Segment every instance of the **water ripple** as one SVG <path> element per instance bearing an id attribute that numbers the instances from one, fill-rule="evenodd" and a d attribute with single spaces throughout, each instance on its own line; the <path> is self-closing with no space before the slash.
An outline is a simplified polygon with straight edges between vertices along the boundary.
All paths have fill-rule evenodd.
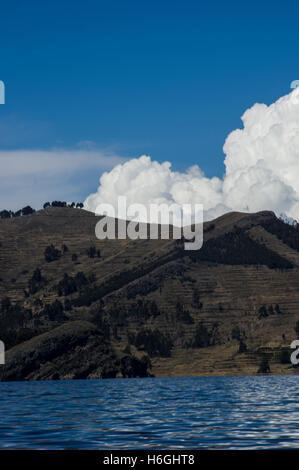
<path id="1" fill-rule="evenodd" d="M 297 427 L 299 416 L 297 376 L 263 376 L 259 377 L 232 377 L 141 379 L 122 379 L 106 380 L 0 383 L 0 448 L 79 449 L 173 449 L 220 448 L 224 449 L 299 448 L 299 431 Z"/>

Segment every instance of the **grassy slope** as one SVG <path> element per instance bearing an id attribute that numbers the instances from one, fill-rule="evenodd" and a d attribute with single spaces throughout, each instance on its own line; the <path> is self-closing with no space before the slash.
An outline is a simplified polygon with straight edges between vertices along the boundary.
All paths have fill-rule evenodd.
<path id="1" fill-rule="evenodd" d="M 95 274 L 97 285 L 101 285 L 111 277 L 128 270 L 136 271 L 136 279 L 104 296 L 104 315 L 111 323 L 110 341 L 116 351 L 125 349 L 130 336 L 137 334 L 145 328 L 160 331 L 171 338 L 173 345 L 170 357 L 152 357 L 153 373 L 158 376 L 173 375 L 206 375 L 256 373 L 261 357 L 261 351 L 268 355 L 272 372 L 277 373 L 292 373 L 293 369 L 288 365 L 279 364 L 278 353 L 281 348 L 287 347 L 296 336 L 294 327 L 299 317 L 299 253 L 286 245 L 275 236 L 266 231 L 259 223 L 275 216 L 271 213 L 265 212 L 251 215 L 236 213 L 227 214 L 214 221 L 215 228 L 206 232 L 205 239 L 212 239 L 234 230 L 235 226 L 241 227 L 253 239 L 294 263 L 294 269 L 284 271 L 270 269 L 265 266 L 235 266 L 193 262 L 187 256 L 167 261 L 167 256 L 175 250 L 176 244 L 171 240 L 118 240 L 100 241 L 95 238 L 94 231 L 96 220 L 94 215 L 83 210 L 64 208 L 50 208 L 29 216 L 7 220 L 0 220 L 0 299 L 9 294 L 11 300 L 32 309 L 34 316 L 38 315 L 39 309 L 35 304 L 37 298 L 45 304 L 53 302 L 58 296 L 53 287 L 63 276 L 65 272 L 73 276 L 81 270 L 87 275 Z M 28 281 L 36 267 L 40 268 L 43 276 L 48 280 L 47 286 L 28 298 L 24 298 L 24 289 L 28 289 Z M 185 348 L 193 342 L 198 323 L 203 323 L 211 335 L 211 346 L 202 348 Z M 73 308 L 71 312 L 67 312 L 68 320 L 91 320 L 99 302 L 92 305 Z M 60 249 L 62 244 L 67 245 L 68 251 L 57 261 L 47 263 L 44 258 L 44 249 L 52 243 Z M 134 312 L 137 301 L 156 301 L 159 315 L 139 315 Z M 248 353 L 238 354 L 239 340 L 231 338 L 233 327 L 238 327 L 247 346 Z M 268 308 L 279 304 L 281 313 L 260 318 L 259 310 L 262 305 Z M 180 318 L 177 313 L 178 300 L 193 319 L 193 323 Z M 101 250 L 101 258 L 90 259 L 85 252 L 92 245 Z M 193 304 L 194 288 L 198 289 L 202 309 Z M 42 323 L 44 330 L 50 330 L 59 326 L 44 319 Z M 131 344 L 131 349 L 137 356 L 145 353 Z M 148 268 L 150 272 L 140 278 L 140 267 Z M 110 316 L 115 308 L 121 312 L 116 319 Z M 74 253 L 79 256 L 76 263 L 71 260 Z M 136 293 L 135 297 L 128 298 L 128 292 Z M 164 263 L 157 267 L 154 262 L 159 262 Z M 72 294 L 70 300 L 78 295 Z"/>

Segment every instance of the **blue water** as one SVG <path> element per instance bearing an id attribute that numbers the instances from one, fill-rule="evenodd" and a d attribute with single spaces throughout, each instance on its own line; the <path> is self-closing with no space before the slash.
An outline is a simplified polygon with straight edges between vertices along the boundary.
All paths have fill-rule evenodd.
<path id="1" fill-rule="evenodd" d="M 218 448 L 222 449 L 299 448 L 299 404 L 299 376 L 260 376 L 256 377 L 217 377 L 145 379 L 127 379 L 0 383 L 0 448 L 71 449 L 175 449 Z"/>

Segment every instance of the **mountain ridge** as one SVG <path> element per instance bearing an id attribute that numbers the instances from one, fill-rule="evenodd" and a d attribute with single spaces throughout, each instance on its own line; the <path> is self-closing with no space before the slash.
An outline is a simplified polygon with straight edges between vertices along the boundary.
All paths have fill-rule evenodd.
<path id="1" fill-rule="evenodd" d="M 93 214 L 82 209 L 51 207 L 26 216 L 0 220 L 0 332 L 7 347 L 6 365 L 2 367 L 2 380 L 25 380 L 59 378 L 78 378 L 78 360 L 70 360 L 83 354 L 86 367 L 81 368 L 80 377 L 115 377 L 140 375 L 203 375 L 250 374 L 256 373 L 265 357 L 274 373 L 293 373 L 297 370 L 286 359 L 290 343 L 296 336 L 299 302 L 299 235 L 296 227 L 288 227 L 269 210 L 252 214 L 233 212 L 203 224 L 204 240 L 203 249 L 195 253 L 183 251 L 183 240 L 97 240 L 93 232 L 98 218 Z M 70 349 L 65 341 L 58 343 L 65 345 L 50 352 L 28 374 L 25 367 L 16 368 L 16 357 L 28 366 L 28 354 L 19 352 L 35 341 L 38 349 L 44 347 L 43 336 L 64 326 L 71 331 L 76 321 L 79 338 L 81 322 L 90 325 L 92 341 L 83 345 L 75 342 Z M 95 360 L 95 352 L 106 360 Z M 45 254 L 48 249 L 48 262 Z M 63 366 L 65 360 L 69 367 Z"/>

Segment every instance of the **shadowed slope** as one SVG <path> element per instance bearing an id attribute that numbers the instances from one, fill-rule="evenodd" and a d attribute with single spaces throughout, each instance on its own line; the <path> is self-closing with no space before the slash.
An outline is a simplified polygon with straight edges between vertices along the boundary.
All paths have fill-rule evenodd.
<path id="1" fill-rule="evenodd" d="M 97 219 L 94 214 L 75 208 L 49 208 L 24 217 L 0 220 L 0 299 L 2 299 L 0 322 L 1 337 L 11 350 L 7 355 L 14 365 L 6 367 L 6 378 L 46 378 L 45 368 L 39 373 L 37 361 L 29 374 L 21 370 L 15 373 L 19 348 L 22 348 L 25 341 L 36 341 L 38 351 L 42 346 L 45 333 L 58 336 L 62 325 L 86 322 L 98 332 L 89 334 L 100 338 L 109 352 L 105 355 L 99 346 L 94 346 L 99 358 L 99 370 L 127 354 L 132 360 L 152 361 L 154 375 L 234 374 L 256 372 L 265 354 L 270 360 L 272 370 L 280 373 L 293 372 L 291 365 L 281 363 L 282 352 L 296 336 L 294 328 L 299 317 L 299 246 L 298 230 L 278 221 L 272 212 L 264 211 L 256 214 L 231 213 L 204 224 L 204 244 L 199 252 L 188 252 L 183 249 L 183 240 L 97 240 L 94 232 Z M 78 377 L 77 345 L 72 343 L 58 356 L 49 354 L 49 378 Z M 89 343 L 86 361 L 94 361 L 94 352 Z M 45 250 L 51 246 L 52 259 L 45 260 Z M 29 349 L 20 349 L 28 362 Z M 116 374 L 125 375 L 128 372 L 118 367 Z M 80 376 L 93 374 L 96 366 Z"/>

